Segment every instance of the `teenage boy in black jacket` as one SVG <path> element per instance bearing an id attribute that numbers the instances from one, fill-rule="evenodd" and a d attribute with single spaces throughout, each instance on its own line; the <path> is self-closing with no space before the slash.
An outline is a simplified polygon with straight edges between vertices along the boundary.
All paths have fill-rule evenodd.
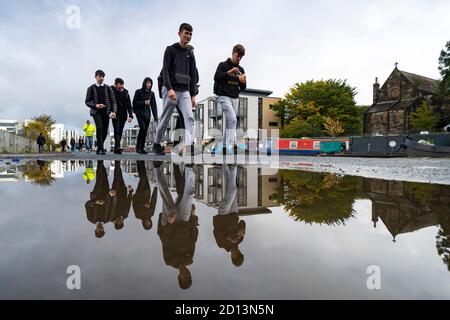
<path id="1" fill-rule="evenodd" d="M 115 86 L 111 86 L 116 100 L 117 106 L 117 118 L 112 120 L 114 131 L 114 138 L 115 142 L 114 153 L 118 154 L 122 154 L 121 143 L 122 136 L 124 128 L 126 121 L 131 122 L 133 118 L 132 107 L 130 98 L 128 90 L 124 88 L 124 81 L 120 78 L 115 78 Z"/>
<path id="2" fill-rule="evenodd" d="M 96 127 L 97 145 L 96 153 L 104 155 L 106 152 L 104 148 L 104 142 L 108 134 L 109 118 L 113 119 L 116 117 L 117 107 L 115 97 L 112 90 L 108 85 L 104 84 L 105 73 L 101 70 L 97 70 L 95 73 L 96 83 L 88 87 L 85 102 L 86 105 L 91 109 L 90 114 L 94 119 Z"/>
<path id="3" fill-rule="evenodd" d="M 245 54 L 245 49 L 241 44 L 233 46 L 232 57 L 219 64 L 214 77 L 214 92 L 218 97 L 218 101 L 222 108 L 226 121 L 226 127 L 223 139 L 223 153 L 225 154 L 228 149 L 232 149 L 236 155 L 237 151 L 236 142 L 236 132 L 238 105 L 239 107 L 239 93 L 246 89 L 247 82 L 244 69 L 239 65 L 240 61 Z"/>
<path id="4" fill-rule="evenodd" d="M 162 82 L 163 112 L 159 123 L 156 132 L 155 142 L 153 146 L 153 151 L 158 155 L 164 155 L 161 143 L 163 136 L 175 108 L 178 108 L 183 117 L 185 129 L 185 145 L 190 146 L 192 142 L 192 138 L 194 130 L 194 118 L 192 109 L 195 107 L 195 97 L 197 94 L 197 77 L 195 57 L 191 53 L 186 47 L 192 38 L 192 33 L 193 29 L 191 25 L 184 23 L 180 25 L 178 34 L 180 38 L 180 41 L 166 48 L 164 55 L 162 74 Z"/>

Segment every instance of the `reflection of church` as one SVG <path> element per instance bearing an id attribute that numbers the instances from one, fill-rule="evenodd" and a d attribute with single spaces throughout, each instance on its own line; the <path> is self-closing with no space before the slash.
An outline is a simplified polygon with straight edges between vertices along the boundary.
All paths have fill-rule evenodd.
<path id="1" fill-rule="evenodd" d="M 371 179 L 364 179 L 364 190 L 369 199 L 372 201 L 372 219 L 375 228 L 380 219 L 392 235 L 394 243 L 397 235 L 413 232 L 428 227 L 438 225 L 438 212 L 432 208 L 426 206 L 420 205 L 409 191 L 407 182 L 390 181 Z"/>

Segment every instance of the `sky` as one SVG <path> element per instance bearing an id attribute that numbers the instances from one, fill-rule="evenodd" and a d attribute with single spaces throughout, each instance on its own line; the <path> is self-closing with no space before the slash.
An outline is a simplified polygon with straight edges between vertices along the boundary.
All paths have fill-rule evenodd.
<path id="1" fill-rule="evenodd" d="M 101 68 L 106 74 L 106 83 L 111 84 L 117 76 L 123 78 L 132 96 L 147 75 L 155 81 L 161 69 L 165 47 L 178 41 L 178 27 L 183 22 L 189 22 L 195 28 L 191 43 L 194 47 L 200 79 L 199 101 L 213 95 L 213 76 L 218 63 L 228 58 L 234 45 L 241 42 L 246 48 L 246 54 L 241 63 L 247 73 L 248 87 L 273 91 L 272 96 L 283 97 L 294 84 L 308 80 L 343 79 L 357 91 L 356 102 L 360 105 L 370 105 L 372 101 L 372 86 L 376 77 L 383 83 L 394 68 L 394 63 L 399 62 L 399 69 L 429 77 L 439 79 L 438 56 L 450 37 L 450 2 L 446 0 L 344 1 L 245 0 L 232 2 L 221 0 L 160 1 L 74 0 L 12 1 L 0 0 L 0 119 L 26 119 L 43 113 L 50 114 L 59 123 L 64 123 L 67 129 L 79 129 L 89 117 L 89 111 L 84 102 L 87 87 L 95 82 L 94 71 Z M 159 114 L 163 107 L 158 99 Z"/>

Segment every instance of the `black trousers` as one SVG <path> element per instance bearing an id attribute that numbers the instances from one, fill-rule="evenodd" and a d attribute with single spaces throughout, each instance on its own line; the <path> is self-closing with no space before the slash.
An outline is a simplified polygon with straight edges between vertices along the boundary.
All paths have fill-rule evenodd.
<path id="1" fill-rule="evenodd" d="M 118 116 L 117 118 L 112 120 L 114 130 L 115 150 L 119 150 L 121 146 L 121 141 L 123 134 L 124 127 L 127 120 L 127 118 L 125 117 Z"/>
<path id="2" fill-rule="evenodd" d="M 96 126 L 97 142 L 97 149 L 100 150 L 104 150 L 104 142 L 106 139 L 108 134 L 109 122 L 109 118 L 105 111 L 101 110 L 97 110 L 97 112 L 93 118 Z"/>
<path id="3" fill-rule="evenodd" d="M 40 144 L 38 145 L 39 153 L 42 153 L 43 152 L 43 148 L 44 146 Z"/>
<path id="4" fill-rule="evenodd" d="M 150 122 L 150 117 L 147 117 L 143 115 L 137 114 L 136 115 L 137 119 L 140 130 L 139 131 L 137 139 L 136 150 L 140 150 L 140 149 L 144 148 L 148 130 Z"/>

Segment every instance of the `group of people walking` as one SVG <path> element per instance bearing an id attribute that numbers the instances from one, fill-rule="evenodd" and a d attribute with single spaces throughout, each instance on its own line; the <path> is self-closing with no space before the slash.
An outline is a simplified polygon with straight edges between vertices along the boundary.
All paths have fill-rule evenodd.
<path id="1" fill-rule="evenodd" d="M 163 66 L 158 79 L 158 92 L 163 101 L 163 110 L 159 119 L 155 94 L 152 89 L 153 81 L 150 77 L 146 77 L 143 82 L 142 87 L 135 92 L 132 103 L 128 92 L 124 87 L 124 81 L 120 78 L 116 78 L 112 87 L 104 84 L 105 74 L 101 69 L 95 72 L 96 82 L 87 89 L 85 103 L 91 109 L 90 114 L 94 119 L 97 138 L 97 154 L 105 154 L 104 143 L 108 133 L 109 119 L 111 119 L 114 127 L 114 153 L 121 155 L 122 151 L 120 144 L 125 123 L 133 121 L 133 112 L 136 117 L 140 128 L 136 145 L 136 152 L 140 154 L 146 154 L 145 143 L 152 114 L 157 126 L 153 148 L 153 152 L 157 155 L 165 155 L 161 144 L 172 115 L 176 108 L 180 116 L 180 128 L 183 132 L 183 143 L 178 144 L 179 153 L 194 152 L 194 130 L 195 124 L 193 110 L 196 104 L 199 78 L 193 48 L 189 43 L 192 39 L 193 29 L 189 23 L 182 23 L 178 30 L 179 42 L 167 47 L 164 53 Z M 247 81 L 244 69 L 240 66 L 240 62 L 245 53 L 245 48 L 239 44 L 233 47 L 232 57 L 218 65 L 214 78 L 214 93 L 218 95 L 226 121 L 226 130 L 224 138 L 224 151 L 236 149 L 236 125 L 240 91 L 245 90 Z"/>

